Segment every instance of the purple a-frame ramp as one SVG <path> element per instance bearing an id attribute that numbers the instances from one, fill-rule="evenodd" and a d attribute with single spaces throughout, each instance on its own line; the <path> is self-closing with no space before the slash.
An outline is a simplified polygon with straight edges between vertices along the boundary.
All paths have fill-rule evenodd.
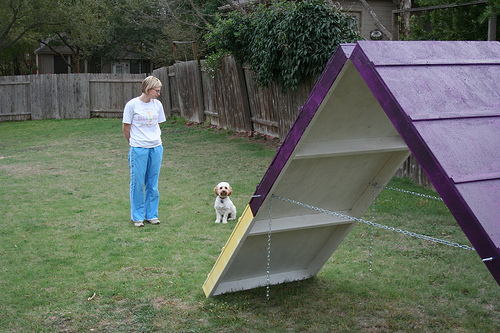
<path id="1" fill-rule="evenodd" d="M 422 167 L 495 279 L 500 285 L 500 42 L 386 42 L 378 44 L 360 42 L 350 58 L 390 119 Z"/>
<path id="2" fill-rule="evenodd" d="M 373 183 L 385 185 L 411 150 L 496 281 L 500 284 L 500 42 L 407 42 L 361 41 L 355 44 L 341 45 L 331 58 L 244 212 L 203 287 L 207 296 L 307 278 L 317 273 L 353 226 L 349 219 L 333 218 L 271 200 L 273 195 L 286 197 L 331 211 L 340 212 L 345 216 L 360 217 L 370 205 L 373 194 Z M 273 272 L 266 272 L 265 264 L 269 214 L 272 206 L 274 240 L 272 252 Z"/>

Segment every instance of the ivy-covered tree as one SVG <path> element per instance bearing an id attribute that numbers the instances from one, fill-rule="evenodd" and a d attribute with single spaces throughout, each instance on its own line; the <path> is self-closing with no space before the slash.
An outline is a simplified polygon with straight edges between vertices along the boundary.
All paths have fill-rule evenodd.
<path id="1" fill-rule="evenodd" d="M 244 12 L 238 11 L 233 12 L 225 17 L 219 16 L 216 23 L 206 36 L 211 52 L 207 60 L 207 67 L 215 72 L 219 58 L 231 53 L 240 64 L 248 64 L 256 72 L 258 81 L 262 85 L 266 86 L 273 82 L 278 82 L 285 89 L 297 87 L 299 83 L 311 76 L 320 75 L 326 63 L 340 43 L 349 43 L 361 39 L 354 19 L 340 12 L 330 1 L 314 0 L 302 1 L 275 1 L 268 5 L 258 5 L 250 7 Z"/>

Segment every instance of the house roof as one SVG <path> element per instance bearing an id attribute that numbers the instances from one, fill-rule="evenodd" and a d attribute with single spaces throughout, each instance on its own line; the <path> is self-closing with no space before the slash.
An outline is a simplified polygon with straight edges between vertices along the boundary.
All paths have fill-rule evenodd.
<path id="1" fill-rule="evenodd" d="M 415 156 L 496 281 L 500 284 L 500 82 L 500 42 L 429 42 L 360 41 L 355 44 L 341 45 L 333 55 L 260 183 L 203 286 L 206 296 L 307 278 L 316 275 L 381 190 L 372 184 L 386 185 L 410 152 Z M 272 236 L 272 246 L 268 252 L 268 234 Z M 266 267 L 269 253 L 271 266 Z M 311 206 L 323 209 L 311 211 Z M 324 212 L 338 212 L 334 216 Z"/>
<path id="2" fill-rule="evenodd" d="M 35 49 L 35 54 L 50 54 L 52 55 L 57 54 L 70 55 L 74 52 L 66 45 L 56 46 L 52 48 L 57 52 L 55 52 L 50 48 L 46 45 L 42 44 L 36 51 Z"/>

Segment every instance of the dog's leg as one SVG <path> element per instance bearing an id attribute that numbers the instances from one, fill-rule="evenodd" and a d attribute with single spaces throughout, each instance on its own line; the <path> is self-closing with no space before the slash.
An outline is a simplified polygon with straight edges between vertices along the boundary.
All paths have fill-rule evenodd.
<path id="1" fill-rule="evenodd" d="M 224 224 L 227 224 L 228 216 L 229 213 L 224 213 L 222 220 L 223 225 Z"/>
<path id="2" fill-rule="evenodd" d="M 220 223 L 221 221 L 222 215 L 221 217 L 220 211 L 219 213 L 216 209 L 216 218 L 215 223 Z"/>

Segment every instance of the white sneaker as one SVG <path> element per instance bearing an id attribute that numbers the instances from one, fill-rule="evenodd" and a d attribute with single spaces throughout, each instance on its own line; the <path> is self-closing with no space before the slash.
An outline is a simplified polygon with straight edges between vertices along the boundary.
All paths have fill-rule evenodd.
<path id="1" fill-rule="evenodd" d="M 157 218 L 153 218 L 155 219 L 148 219 L 150 220 L 146 219 L 145 221 L 149 223 L 154 225 L 159 224 L 160 224 L 160 220 Z"/>
<path id="2" fill-rule="evenodd" d="M 143 221 L 133 221 L 134 226 L 137 227 L 143 227 L 144 225 Z"/>

